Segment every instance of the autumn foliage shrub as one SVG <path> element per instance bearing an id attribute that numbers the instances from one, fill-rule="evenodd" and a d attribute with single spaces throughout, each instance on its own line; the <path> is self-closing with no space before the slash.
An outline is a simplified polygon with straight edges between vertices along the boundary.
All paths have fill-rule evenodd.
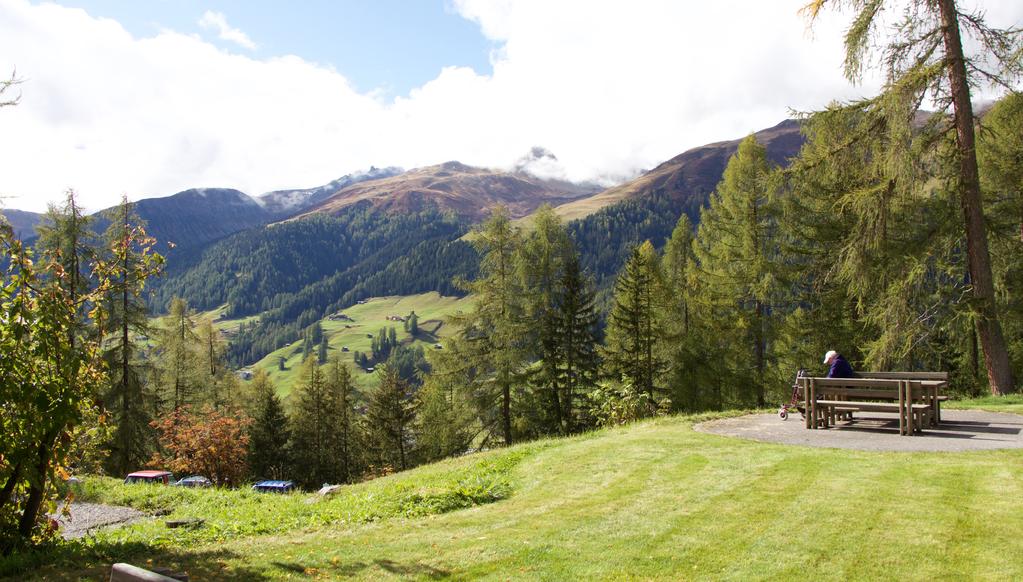
<path id="1" fill-rule="evenodd" d="M 247 429 L 252 420 L 236 411 L 221 411 L 209 406 L 194 411 L 190 406 L 183 406 L 152 422 L 152 426 L 157 430 L 160 450 L 149 463 L 150 467 L 166 469 L 180 475 L 191 474 L 203 475 L 219 486 L 236 486 L 241 483 L 247 473 L 247 450 L 249 438 Z"/>

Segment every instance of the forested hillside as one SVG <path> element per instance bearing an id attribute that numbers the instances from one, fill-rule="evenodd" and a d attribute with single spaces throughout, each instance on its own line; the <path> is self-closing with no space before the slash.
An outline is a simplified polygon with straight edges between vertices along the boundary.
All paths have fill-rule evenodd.
<path id="1" fill-rule="evenodd" d="M 35 236 L 35 226 L 40 223 L 43 218 L 43 214 L 12 209 L 0 209 L 0 213 L 8 222 L 14 230 L 15 236 L 22 239 L 31 238 Z"/>
<path id="2" fill-rule="evenodd" d="M 302 329 L 331 312 L 366 297 L 384 294 L 400 295 L 431 291 L 452 295 L 458 293 L 452 282 L 453 276 L 473 274 L 475 258 L 471 247 L 457 240 L 467 228 L 456 216 L 430 208 L 417 213 L 395 214 L 376 210 L 366 202 L 349 207 L 335 216 L 321 214 L 238 233 L 209 247 L 195 265 L 171 276 L 157 287 L 153 301 L 155 307 L 166 305 L 175 295 L 186 299 L 191 307 L 204 311 L 228 303 L 227 317 L 262 314 L 254 327 L 246 327 L 232 341 L 228 354 L 235 365 L 247 364 L 296 339 Z"/>

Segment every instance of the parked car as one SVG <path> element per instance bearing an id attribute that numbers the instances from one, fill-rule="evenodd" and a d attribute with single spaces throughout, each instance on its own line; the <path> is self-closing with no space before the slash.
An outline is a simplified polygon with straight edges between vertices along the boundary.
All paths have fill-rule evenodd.
<path id="1" fill-rule="evenodd" d="M 179 480 L 172 485 L 177 486 L 195 488 L 203 488 L 212 486 L 212 482 L 206 477 L 198 475 L 194 475 Z"/>
<path id="2" fill-rule="evenodd" d="M 131 473 L 125 478 L 125 483 L 138 483 L 161 484 L 167 485 L 174 481 L 172 472 L 157 470 L 144 470 Z"/>
<path id="3" fill-rule="evenodd" d="M 293 491 L 295 487 L 293 481 L 275 480 L 268 480 L 258 482 L 252 486 L 253 490 L 261 492 L 278 493 L 287 493 Z"/>

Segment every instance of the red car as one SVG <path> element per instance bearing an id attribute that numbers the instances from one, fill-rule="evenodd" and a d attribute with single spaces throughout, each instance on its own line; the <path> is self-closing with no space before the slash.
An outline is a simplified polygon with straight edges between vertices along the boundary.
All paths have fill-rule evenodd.
<path id="1" fill-rule="evenodd" d="M 139 483 L 162 484 L 167 485 L 174 481 L 172 473 L 167 471 L 153 470 L 145 470 L 131 473 L 125 479 L 124 483 Z"/>

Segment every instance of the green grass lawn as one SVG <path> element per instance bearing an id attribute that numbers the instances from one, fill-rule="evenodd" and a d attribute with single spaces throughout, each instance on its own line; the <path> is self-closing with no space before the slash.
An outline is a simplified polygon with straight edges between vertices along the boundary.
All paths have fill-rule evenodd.
<path id="1" fill-rule="evenodd" d="M 949 401 L 946 407 L 954 409 L 982 409 L 1000 412 L 1007 412 L 1019 414 L 1023 414 L 1023 394 L 1014 394 L 1005 396 L 988 396 L 964 400 Z"/>
<path id="2" fill-rule="evenodd" d="M 965 453 L 878 453 L 765 444 L 694 432 L 694 417 L 671 417 L 571 438 L 543 441 L 452 460 L 348 488 L 343 496 L 326 502 L 307 496 L 267 497 L 245 492 L 125 492 L 124 486 L 96 486 L 90 497 L 150 507 L 172 506 L 172 517 L 207 517 L 206 528 L 173 533 L 152 522 L 102 534 L 87 548 L 68 549 L 62 563 L 33 571 L 34 576 L 58 580 L 97 575 L 114 560 L 146 561 L 187 570 L 196 580 L 357 579 L 647 579 L 1000 580 L 1023 579 L 1023 451 L 981 451 Z"/>

